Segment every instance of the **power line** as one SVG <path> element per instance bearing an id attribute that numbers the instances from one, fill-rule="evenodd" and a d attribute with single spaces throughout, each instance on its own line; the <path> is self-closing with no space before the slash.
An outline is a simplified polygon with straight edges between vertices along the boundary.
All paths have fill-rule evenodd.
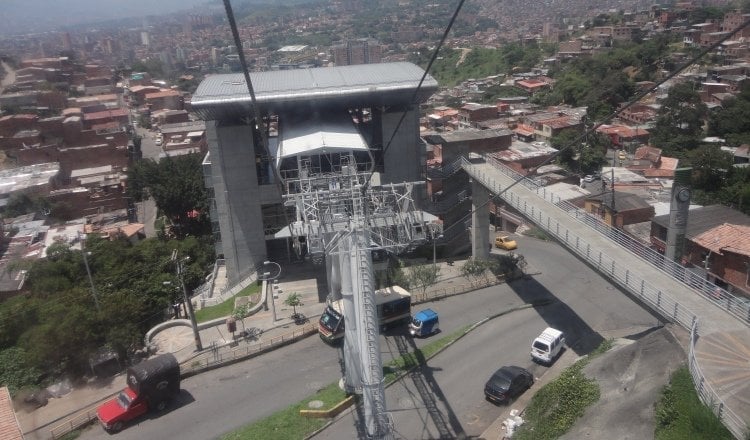
<path id="1" fill-rule="evenodd" d="M 453 15 L 444 31 L 440 41 L 436 47 L 426 68 L 418 84 L 413 93 L 409 102 L 413 104 L 416 100 L 418 93 L 422 86 L 434 62 L 437 58 L 438 54 L 444 43 L 465 1 L 466 0 L 460 0 Z M 382 164 L 385 159 L 385 156 L 391 145 L 393 140 L 408 112 L 408 108 L 403 112 L 390 137 L 386 145 L 383 150 L 380 160 Z M 363 195 L 367 190 L 377 167 L 374 166 L 361 189 Z"/>
<path id="2" fill-rule="evenodd" d="M 527 175 L 522 175 L 505 188 L 500 191 L 495 195 L 491 195 L 486 201 L 460 218 L 451 225 L 444 229 L 444 232 L 464 222 L 469 217 L 483 207 L 491 202 L 493 202 L 503 194 L 526 178 L 536 173 L 539 168 L 547 164 L 564 152 L 578 144 L 597 129 L 636 103 L 694 63 L 718 47 L 750 24 L 750 18 L 737 28 L 721 38 L 713 44 L 700 52 L 698 54 L 651 87 L 638 94 L 619 108 L 585 131 L 567 145 L 551 155 L 535 167 L 531 169 Z"/>

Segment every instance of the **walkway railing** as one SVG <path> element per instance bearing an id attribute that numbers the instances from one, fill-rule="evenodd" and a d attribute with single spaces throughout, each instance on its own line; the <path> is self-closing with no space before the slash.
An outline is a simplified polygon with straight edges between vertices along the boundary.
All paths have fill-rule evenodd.
<path id="1" fill-rule="evenodd" d="M 735 317 L 750 325 L 750 302 L 729 292 L 710 281 L 706 280 L 704 275 L 667 258 L 657 251 L 645 245 L 619 229 L 611 227 L 601 219 L 586 212 L 580 208 L 567 201 L 563 200 L 553 192 L 509 168 L 493 157 L 487 156 L 486 161 L 496 169 L 513 179 L 522 179 L 522 184 L 544 200 L 555 206 L 567 215 L 586 225 L 624 248 L 682 284 L 705 295 L 708 300 L 719 306 Z M 465 158 L 463 164 L 470 164 Z"/>
<path id="2" fill-rule="evenodd" d="M 750 432 L 745 421 L 725 405 L 723 401 L 719 398 L 717 393 L 706 379 L 701 370 L 694 351 L 698 336 L 695 326 L 691 330 L 691 342 L 689 348 L 688 366 L 697 393 L 701 401 L 712 410 L 712 411 L 722 422 L 737 439 L 746 439 Z"/>
<path id="3" fill-rule="evenodd" d="M 541 210 L 523 200 L 510 189 L 502 196 L 509 204 L 563 244 L 620 285 L 667 319 L 678 323 L 691 332 L 691 341 L 689 351 L 689 368 L 699 396 L 704 403 L 710 407 L 728 429 L 738 438 L 745 438 L 748 429 L 745 422 L 727 406 L 706 380 L 700 369 L 694 354 L 695 344 L 699 336 L 699 324 L 697 315 L 635 273 L 606 254 L 595 249 L 582 237 L 569 230 L 556 219 L 548 216 Z M 582 213 L 578 208 L 564 202 L 550 192 L 499 163 L 493 163 L 495 168 L 514 179 L 521 178 L 520 184 L 531 190 L 566 213 L 608 237 L 621 244 L 628 242 L 624 247 L 632 252 L 636 247 L 630 241 L 623 240 L 613 228 L 603 227 L 601 222 Z M 478 166 L 464 160 L 464 167 L 471 176 L 496 195 L 502 190 L 501 186 Z M 658 268 L 681 282 L 695 283 L 702 292 L 704 284 L 665 262 Z M 714 300 L 723 302 L 729 294 L 725 291 Z M 729 312 L 735 311 L 733 301 L 729 300 L 726 305 Z M 747 323 L 747 317 L 737 313 L 731 313 Z"/>

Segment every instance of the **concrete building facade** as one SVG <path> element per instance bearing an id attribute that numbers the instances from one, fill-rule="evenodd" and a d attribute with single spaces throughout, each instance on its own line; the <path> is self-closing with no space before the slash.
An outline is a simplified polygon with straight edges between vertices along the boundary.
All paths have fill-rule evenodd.
<path id="1" fill-rule="evenodd" d="M 283 195 L 295 190 L 285 186 L 276 167 L 280 155 L 278 141 L 283 138 L 285 123 L 319 115 L 344 113 L 365 141 L 375 164 L 371 185 L 423 181 L 424 149 L 419 137 L 418 105 L 437 90 L 437 82 L 429 75 L 417 90 L 424 71 L 413 63 L 397 63 L 356 65 L 282 71 L 254 72 L 250 74 L 256 100 L 256 109 L 265 119 L 268 131 L 264 134 L 251 117 L 254 108 L 242 74 L 214 75 L 201 82 L 192 100 L 193 110 L 205 121 L 208 152 L 203 165 L 205 182 L 212 200 L 211 215 L 216 241 L 216 252 L 225 259 L 230 285 L 255 272 L 266 259 L 292 259 L 305 237 L 291 237 L 286 227 L 296 218 L 293 207 L 284 206 Z"/>

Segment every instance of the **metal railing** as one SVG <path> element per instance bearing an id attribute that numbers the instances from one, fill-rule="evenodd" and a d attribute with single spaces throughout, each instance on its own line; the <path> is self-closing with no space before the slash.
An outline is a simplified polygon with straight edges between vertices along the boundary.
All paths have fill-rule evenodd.
<path id="1" fill-rule="evenodd" d="M 181 368 L 181 372 L 182 376 L 195 374 L 203 370 L 208 369 L 231 362 L 240 360 L 257 355 L 308 336 L 318 331 L 317 323 L 306 323 L 302 327 L 275 337 L 241 346 L 231 347 L 232 346 L 214 347 L 201 354 L 201 356 L 193 359 L 185 363 Z M 239 344 L 243 340 L 238 337 L 237 342 Z"/>
<path id="2" fill-rule="evenodd" d="M 716 305 L 724 309 L 733 316 L 750 325 L 750 303 L 705 279 L 704 275 L 667 258 L 662 254 L 644 244 L 622 231 L 607 224 L 600 218 L 590 214 L 569 202 L 562 199 L 553 192 L 509 168 L 493 157 L 486 155 L 485 160 L 497 170 L 515 180 L 521 179 L 522 184 L 544 200 L 555 206 L 567 215 L 588 226 L 650 264 L 657 269 L 689 288 L 699 292 Z M 469 164 L 468 160 L 464 159 L 464 164 Z M 496 185 L 499 192 L 499 185 Z"/>
<path id="3" fill-rule="evenodd" d="M 691 332 L 691 341 L 689 349 L 689 367 L 699 397 L 737 438 L 744 438 L 748 433 L 748 428 L 744 420 L 726 406 L 724 402 L 706 380 L 700 369 L 694 354 L 695 344 L 699 336 L 699 324 L 697 315 L 668 295 L 653 286 L 644 279 L 606 254 L 593 248 L 584 238 L 567 229 L 556 220 L 522 199 L 512 191 L 506 191 L 502 197 L 512 206 L 556 239 L 660 314 L 668 320 L 678 323 Z M 521 178 L 521 184 L 552 203 L 564 212 L 616 241 L 632 252 L 648 261 L 652 261 L 652 253 L 645 252 L 641 255 L 632 249 L 641 249 L 631 244 L 633 240 L 627 240 L 628 246 L 614 230 L 595 218 L 581 213 L 580 209 L 564 202 L 542 187 L 499 164 L 492 164 L 499 170 L 513 178 Z M 705 293 L 705 283 L 698 283 L 694 277 L 665 262 L 661 267 L 655 266 L 676 280 Z M 493 179 L 477 166 L 465 159 L 464 166 L 472 177 L 496 194 L 503 189 Z M 717 295 L 713 300 L 723 304 L 729 294 L 725 291 L 720 293 L 711 290 L 710 295 Z M 747 316 L 731 313 L 747 324 Z M 732 312 L 733 300 L 727 300 L 727 311 Z"/>
<path id="4" fill-rule="evenodd" d="M 55 439 L 61 438 L 65 435 L 90 423 L 97 418 L 97 408 L 93 407 L 74 417 L 65 421 L 65 422 L 50 429 L 50 438 Z"/>
<path id="5" fill-rule="evenodd" d="M 688 367 L 697 393 L 701 401 L 712 410 L 712 411 L 722 422 L 733 435 L 738 439 L 746 439 L 750 432 L 745 421 L 725 405 L 723 401 L 719 398 L 717 393 L 703 375 L 698 362 L 695 356 L 695 344 L 699 336 L 694 325 L 691 329 L 691 342 L 689 348 Z"/>

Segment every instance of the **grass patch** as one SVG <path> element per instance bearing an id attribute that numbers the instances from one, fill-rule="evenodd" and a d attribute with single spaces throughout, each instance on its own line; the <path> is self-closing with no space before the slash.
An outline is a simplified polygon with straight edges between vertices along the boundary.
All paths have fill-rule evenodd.
<path id="1" fill-rule="evenodd" d="M 580 360 L 562 372 L 560 376 L 543 387 L 533 396 L 531 402 L 524 412 L 524 424 L 515 433 L 513 438 L 517 440 L 550 440 L 558 438 L 568 431 L 583 414 L 587 407 L 597 402 L 600 396 L 599 387 L 595 380 L 586 378 L 582 370 L 591 359 L 612 348 L 613 340 L 606 340 L 586 358 Z"/>
<path id="2" fill-rule="evenodd" d="M 423 347 L 391 361 L 383 367 L 384 379 L 386 384 L 391 383 L 400 373 L 416 366 L 420 365 L 443 348 L 464 335 L 471 326 L 466 326 L 460 329 L 429 343 Z"/>
<path id="3" fill-rule="evenodd" d="M 732 435 L 708 407 L 699 400 L 688 368 L 684 366 L 674 372 L 669 383 L 664 389 L 661 397 L 656 406 L 656 419 L 655 440 L 704 439 L 709 440 L 734 439 Z"/>
<path id="4" fill-rule="evenodd" d="M 308 409 L 308 403 L 313 400 L 321 400 L 324 404 L 321 409 L 329 409 L 346 399 L 346 394 L 334 383 L 320 390 L 312 396 L 297 404 L 292 405 L 266 418 L 245 426 L 222 437 L 222 440 L 239 440 L 250 439 L 287 440 L 302 439 L 319 429 L 327 423 L 327 419 L 320 419 L 306 418 L 299 415 L 300 409 Z M 430 343 L 424 347 L 390 362 L 384 368 L 384 378 L 387 383 L 393 382 L 399 373 L 422 363 L 441 349 L 466 333 L 470 326 L 467 326 Z"/>
<path id="5" fill-rule="evenodd" d="M 260 287 L 256 283 L 252 283 L 232 297 L 219 304 L 212 306 L 203 308 L 195 312 L 195 315 L 197 322 L 204 322 L 230 315 L 234 311 L 235 297 L 248 296 L 260 293 Z M 251 303 L 257 303 L 258 299 L 254 301 L 251 300 Z"/>
<path id="6" fill-rule="evenodd" d="M 536 238 L 542 240 L 546 241 L 550 241 L 551 239 L 550 235 L 548 233 L 541 229 L 535 226 L 534 226 L 527 230 L 528 231 L 523 232 L 523 236 L 524 235 Z"/>
<path id="7" fill-rule="evenodd" d="M 300 416 L 299 412 L 303 409 L 309 409 L 308 402 L 315 400 L 323 401 L 322 409 L 329 409 L 338 404 L 348 396 L 335 383 L 327 386 L 299 403 L 292 405 L 266 418 L 245 426 L 221 438 L 225 440 L 264 439 L 274 440 L 301 439 L 319 429 L 326 423 L 327 419 L 308 418 Z"/>

